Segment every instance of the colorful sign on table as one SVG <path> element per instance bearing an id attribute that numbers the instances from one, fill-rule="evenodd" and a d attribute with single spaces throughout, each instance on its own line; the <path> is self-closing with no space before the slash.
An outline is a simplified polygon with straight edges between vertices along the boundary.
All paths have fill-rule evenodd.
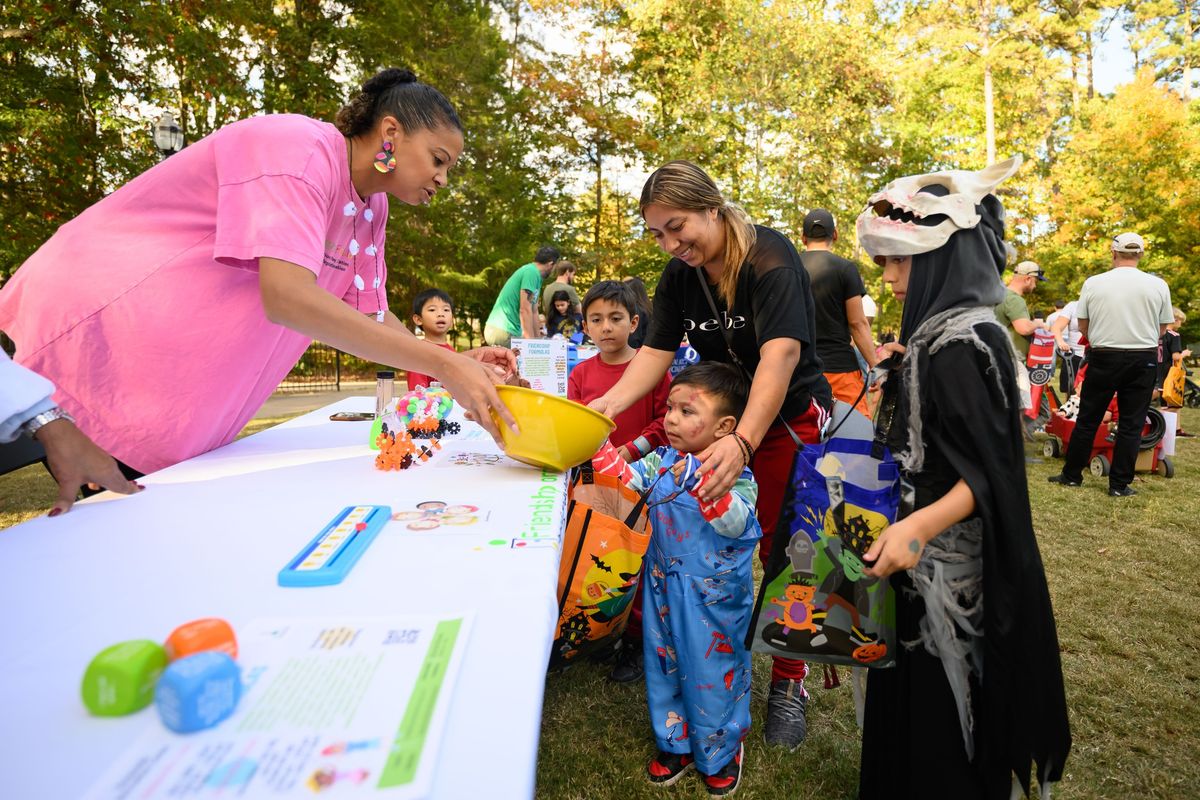
<path id="1" fill-rule="evenodd" d="M 521 376 L 530 382 L 531 388 L 564 397 L 567 395 L 568 361 L 568 341 L 564 339 L 511 339 L 511 346 L 518 354 L 518 366 Z"/>
<path id="2" fill-rule="evenodd" d="M 236 714 L 213 729 L 190 735 L 173 734 L 154 718 L 147 731 L 90 790 L 88 798 L 160 798 L 234 796 L 281 798 L 320 795 L 366 795 L 385 791 L 388 798 L 418 798 L 429 794 L 449 704 L 469 634 L 470 614 L 442 618 L 426 617 L 260 620 L 245 626 L 241 663 L 245 694 Z"/>

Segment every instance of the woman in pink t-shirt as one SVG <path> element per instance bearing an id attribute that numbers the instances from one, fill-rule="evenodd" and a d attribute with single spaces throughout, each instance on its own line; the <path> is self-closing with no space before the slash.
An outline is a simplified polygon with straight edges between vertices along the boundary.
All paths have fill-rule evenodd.
<path id="1" fill-rule="evenodd" d="M 461 355 L 418 341 L 386 306 L 384 244 L 389 195 L 408 205 L 430 202 L 465 146 L 460 120 L 446 97 L 405 70 L 386 69 L 366 82 L 360 94 L 337 114 L 336 126 L 299 115 L 259 116 L 226 126 L 130 181 L 63 226 L 22 266 L 0 292 L 0 326 L 17 344 L 16 360 L 55 382 L 55 401 L 75 416 L 82 429 L 133 473 L 150 472 L 231 442 L 315 339 L 374 362 L 433 375 L 496 437 L 489 409 L 513 424 L 492 383 L 514 371 L 516 362 L 508 349 L 486 348 Z"/>

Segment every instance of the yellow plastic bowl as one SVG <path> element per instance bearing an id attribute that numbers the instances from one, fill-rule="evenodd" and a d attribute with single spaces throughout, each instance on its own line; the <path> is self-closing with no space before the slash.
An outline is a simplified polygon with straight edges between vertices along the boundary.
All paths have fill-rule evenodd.
<path id="1" fill-rule="evenodd" d="M 543 392 L 521 387 L 501 385 L 496 387 L 501 399 L 515 418 L 521 430 L 518 435 L 496 417 L 507 456 L 527 464 L 559 471 L 564 471 L 589 459 L 615 428 L 613 421 L 596 411 L 578 403 Z"/>

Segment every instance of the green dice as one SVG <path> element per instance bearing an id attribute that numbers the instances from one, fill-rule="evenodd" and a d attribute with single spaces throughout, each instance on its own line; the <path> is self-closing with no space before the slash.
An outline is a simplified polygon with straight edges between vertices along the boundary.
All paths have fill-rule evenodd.
<path id="1" fill-rule="evenodd" d="M 95 656 L 86 669 L 82 685 L 83 703 L 94 716 L 120 716 L 142 709 L 152 702 L 156 683 L 167 663 L 167 655 L 162 644 L 148 640 L 131 640 L 110 646 Z"/>

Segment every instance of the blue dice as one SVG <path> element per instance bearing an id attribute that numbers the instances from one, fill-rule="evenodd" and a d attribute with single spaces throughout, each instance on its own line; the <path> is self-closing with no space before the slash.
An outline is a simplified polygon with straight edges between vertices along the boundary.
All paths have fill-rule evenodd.
<path id="1" fill-rule="evenodd" d="M 226 653 L 218 651 L 203 651 L 172 662 L 162 673 L 155 692 L 155 703 L 163 723 L 171 730 L 180 733 L 189 733 L 213 727 L 233 713 L 242 694 L 242 685 L 240 671 L 235 661 Z"/>

